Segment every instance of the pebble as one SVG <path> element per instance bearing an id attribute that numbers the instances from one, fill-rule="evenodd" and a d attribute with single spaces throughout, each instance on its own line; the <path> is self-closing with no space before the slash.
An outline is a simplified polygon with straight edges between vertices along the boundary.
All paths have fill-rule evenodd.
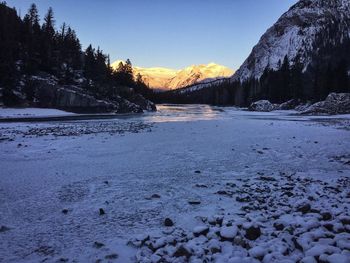
<path id="1" fill-rule="evenodd" d="M 172 231 L 163 231 L 163 236 L 151 237 L 140 246 L 140 251 L 144 252 L 142 262 L 152 262 L 151 258 L 157 260 L 153 262 L 221 262 L 220 259 L 230 259 L 222 262 L 291 262 L 310 263 L 319 262 L 336 263 L 349 263 L 350 253 L 350 233 L 349 196 L 350 178 L 345 177 L 333 182 L 301 177 L 287 173 L 279 173 L 279 175 L 266 175 L 262 172 L 255 177 L 251 178 L 238 178 L 233 181 L 235 191 L 232 196 L 225 197 L 225 203 L 232 201 L 232 205 L 239 208 L 233 211 L 222 210 L 217 214 L 195 217 L 201 223 L 190 231 L 178 227 L 166 228 Z M 220 187 L 229 186 L 225 183 L 215 190 L 229 192 Z M 149 244 L 154 244 L 153 250 L 149 248 Z M 244 211 L 239 209 L 246 206 Z M 211 194 L 218 194 L 214 190 Z M 289 190 L 293 194 L 286 194 Z M 236 202 L 237 196 L 239 201 L 245 202 Z M 302 204 L 300 200 L 306 200 Z"/>
<path id="2" fill-rule="evenodd" d="M 100 208 L 99 211 L 99 215 L 105 215 L 105 212 L 103 208 Z"/>
<path id="3" fill-rule="evenodd" d="M 174 225 L 173 221 L 169 218 L 165 218 L 164 222 L 164 226 L 169 227 L 173 226 Z"/>

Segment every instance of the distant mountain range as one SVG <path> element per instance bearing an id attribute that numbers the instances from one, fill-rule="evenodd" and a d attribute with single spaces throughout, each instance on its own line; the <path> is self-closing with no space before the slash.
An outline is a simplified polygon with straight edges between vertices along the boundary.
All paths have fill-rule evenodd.
<path id="1" fill-rule="evenodd" d="M 149 87 L 153 89 L 166 90 L 172 90 L 188 86 L 205 81 L 208 81 L 232 76 L 234 72 L 233 70 L 224 66 L 213 63 L 208 63 L 210 64 L 193 65 L 180 70 L 158 67 L 148 68 L 136 67 L 138 66 L 133 67 L 133 71 L 135 78 L 139 74 L 141 75 L 144 81 Z M 119 59 L 112 64 L 112 68 L 117 69 L 120 63 L 125 63 Z"/>

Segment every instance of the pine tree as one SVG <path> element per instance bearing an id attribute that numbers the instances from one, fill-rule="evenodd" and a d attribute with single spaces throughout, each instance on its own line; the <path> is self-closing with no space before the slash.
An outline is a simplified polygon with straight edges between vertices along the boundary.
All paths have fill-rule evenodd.
<path id="1" fill-rule="evenodd" d="M 40 21 L 37 8 L 35 4 L 32 4 L 28 12 L 25 16 L 23 20 L 22 43 L 24 43 L 23 48 L 24 69 L 27 74 L 32 74 L 37 71 L 41 62 L 40 54 L 41 46 L 41 32 Z"/>
<path id="2" fill-rule="evenodd" d="M 85 76 L 86 78 L 91 79 L 94 77 L 94 73 L 96 69 L 95 64 L 95 51 L 90 44 L 85 51 L 84 56 L 84 70 Z"/>
<path id="3" fill-rule="evenodd" d="M 42 70 L 52 73 L 57 72 L 57 66 L 58 54 L 55 49 L 56 48 L 55 37 L 55 27 L 54 29 L 55 23 L 54 16 L 52 8 L 50 6 L 47 13 L 44 18 L 44 22 L 42 26 L 42 36 L 41 40 L 42 40 L 41 52 L 42 66 Z M 52 67 L 56 66 L 56 68 Z"/>

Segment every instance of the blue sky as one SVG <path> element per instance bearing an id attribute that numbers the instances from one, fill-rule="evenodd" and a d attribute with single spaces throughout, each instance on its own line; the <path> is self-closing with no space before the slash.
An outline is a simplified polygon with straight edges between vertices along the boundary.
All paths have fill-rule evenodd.
<path id="1" fill-rule="evenodd" d="M 297 2 L 296 0 L 140 0 L 6 0 L 9 6 L 15 6 L 24 15 L 32 2 L 36 3 L 42 19 L 49 6 L 53 7 L 57 26 L 65 22 L 70 25 L 76 30 L 84 48 L 91 42 L 96 48 L 98 46 L 111 56 L 111 61 L 130 58 L 134 65 L 145 67 L 161 66 L 179 69 L 194 64 L 214 62 L 236 69 L 241 65 L 261 36 L 290 6 Z"/>

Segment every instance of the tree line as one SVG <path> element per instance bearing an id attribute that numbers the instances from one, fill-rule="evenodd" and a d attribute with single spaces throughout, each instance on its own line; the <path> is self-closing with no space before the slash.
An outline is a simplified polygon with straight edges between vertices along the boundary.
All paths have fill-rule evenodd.
<path id="1" fill-rule="evenodd" d="M 112 69 L 109 56 L 98 47 L 97 49 L 90 44 L 84 51 L 75 31 L 64 22 L 57 30 L 53 9 L 49 8 L 41 23 L 37 6 L 32 4 L 22 20 L 15 8 L 9 8 L 5 2 L 0 2 L 0 86 L 3 90 L 5 101 L 9 103 L 13 102 L 13 91 L 20 85 L 24 86 L 28 97 L 33 97 L 33 91 L 29 84 L 31 76 L 36 75 L 50 74 L 58 79 L 59 84 L 66 85 L 77 84 L 98 97 L 111 98 L 118 95 L 127 96 L 132 92 L 137 92 L 148 95 L 152 92 L 144 83 L 140 75 L 134 79 L 131 61 L 120 64 L 117 70 Z"/>

